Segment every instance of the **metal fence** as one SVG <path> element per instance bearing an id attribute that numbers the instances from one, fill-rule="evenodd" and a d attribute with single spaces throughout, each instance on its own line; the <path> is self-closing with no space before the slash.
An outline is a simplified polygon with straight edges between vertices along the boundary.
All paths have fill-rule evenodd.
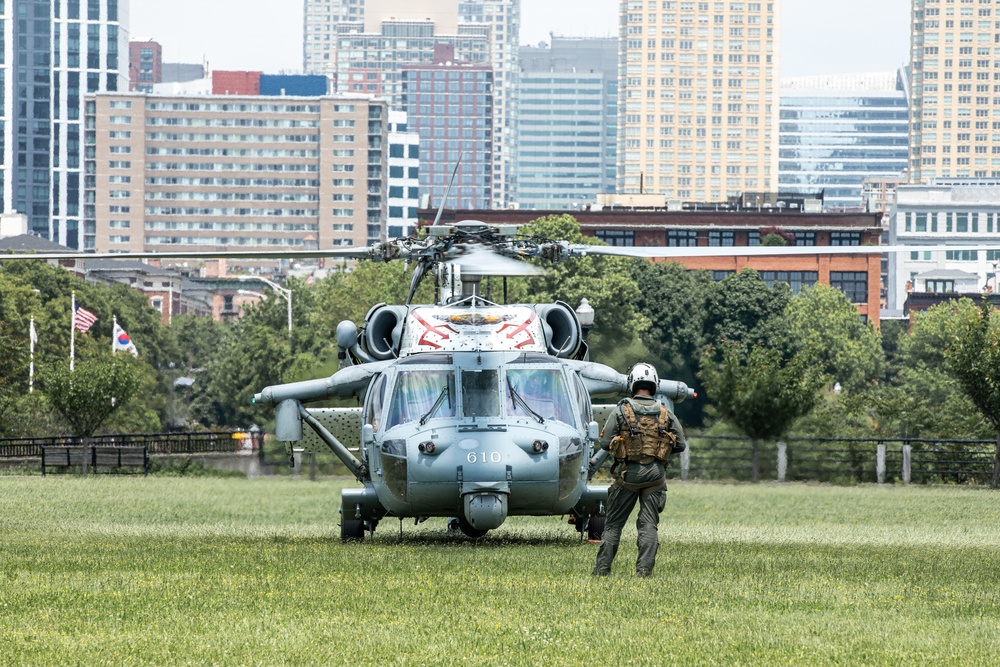
<path id="1" fill-rule="evenodd" d="M 798 481 L 813 481 L 846 484 L 853 483 L 989 483 L 993 468 L 995 442 L 990 440 L 821 438 L 804 438 L 788 437 L 778 442 L 759 441 L 758 459 L 761 480 Z M 721 480 L 752 480 L 752 440 L 744 436 L 709 436 L 689 433 L 689 449 L 670 468 L 670 475 L 684 479 Z"/>
<path id="2" fill-rule="evenodd" d="M 788 437 L 778 442 L 760 440 L 758 452 L 760 480 L 810 481 L 840 484 L 902 482 L 907 483 L 988 484 L 992 473 L 996 442 L 990 440 L 819 438 Z M 752 440 L 744 436 L 710 436 L 688 433 L 689 448 L 672 462 L 668 469 L 668 476 L 682 479 L 748 481 L 752 479 Z M 251 449 L 263 454 L 259 446 L 264 434 L 239 431 L 108 435 L 95 436 L 90 439 L 91 446 L 144 446 L 151 455 L 247 452 Z M 0 439 L 0 458 L 40 458 L 42 446 L 82 444 L 82 439 L 71 436 Z"/>
<path id="3" fill-rule="evenodd" d="M 92 436 L 88 442 L 93 447 L 111 446 L 127 446 L 146 447 L 150 455 L 169 454 L 231 453 L 256 448 L 249 432 L 244 431 L 198 432 L 139 434 L 117 434 Z M 0 439 L 0 458 L 40 457 L 42 446 L 78 446 L 83 444 L 83 439 L 75 436 L 51 436 L 53 437 L 11 438 Z"/>

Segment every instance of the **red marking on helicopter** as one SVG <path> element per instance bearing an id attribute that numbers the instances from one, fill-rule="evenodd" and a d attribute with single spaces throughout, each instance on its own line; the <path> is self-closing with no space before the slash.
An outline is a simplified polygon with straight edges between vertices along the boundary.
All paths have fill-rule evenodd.
<path id="1" fill-rule="evenodd" d="M 459 331 L 446 324 L 438 326 L 432 325 L 425 320 L 417 313 L 413 311 L 412 315 L 421 325 L 425 327 L 425 331 L 417 342 L 417 345 L 426 345 L 438 349 L 442 346 L 427 339 L 431 333 L 438 335 L 443 340 L 449 340 L 450 336 L 445 330 L 450 331 L 458 335 Z"/>
<path id="2" fill-rule="evenodd" d="M 527 335 L 527 339 L 515 345 L 515 349 L 519 349 L 527 345 L 534 344 L 535 340 L 532 334 L 527 327 L 532 323 L 536 316 L 533 311 L 525 321 L 506 334 L 507 339 L 512 339 L 517 335 L 523 332 Z M 499 334 L 509 327 L 514 327 L 514 325 L 505 323 L 495 332 Z"/>

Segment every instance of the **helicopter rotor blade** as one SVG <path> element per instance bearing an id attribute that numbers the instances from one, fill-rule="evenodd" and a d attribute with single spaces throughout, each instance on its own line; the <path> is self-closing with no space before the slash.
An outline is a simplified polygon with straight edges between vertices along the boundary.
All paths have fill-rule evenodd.
<path id="1" fill-rule="evenodd" d="M 677 247 L 657 246 L 638 247 L 606 246 L 575 244 L 567 246 L 567 254 L 559 259 L 592 255 L 600 255 L 642 258 L 668 258 L 719 257 L 769 256 L 822 255 L 855 255 L 911 252 L 916 251 L 951 251 L 1000 249 L 1000 243 L 972 245 L 922 245 L 830 246 L 698 246 Z"/>
<path id="2" fill-rule="evenodd" d="M 478 246 L 458 256 L 446 261 L 447 264 L 458 266 L 462 275 L 472 275 L 506 277 L 540 275 L 545 273 L 545 269 L 532 264 L 500 254 L 488 247 Z"/>

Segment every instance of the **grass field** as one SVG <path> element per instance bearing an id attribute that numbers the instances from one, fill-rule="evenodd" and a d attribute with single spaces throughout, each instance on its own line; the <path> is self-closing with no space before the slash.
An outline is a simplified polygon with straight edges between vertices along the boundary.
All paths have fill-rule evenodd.
<path id="1" fill-rule="evenodd" d="M 580 542 L 574 529 L 558 518 L 514 518 L 479 542 L 447 535 L 441 518 L 420 525 L 383 521 L 373 541 L 343 546 L 338 537 L 339 488 L 350 480 L 105 478 L 3 477 L 0 486 L 0 665 L 97 664 L 596 665 L 637 664 L 996 665 L 1000 660 L 1000 494 L 983 489 L 672 484 L 660 530 L 661 550 L 653 579 L 634 579 L 635 527 L 627 529 L 615 571 L 607 580 L 589 577 L 597 546 Z"/>

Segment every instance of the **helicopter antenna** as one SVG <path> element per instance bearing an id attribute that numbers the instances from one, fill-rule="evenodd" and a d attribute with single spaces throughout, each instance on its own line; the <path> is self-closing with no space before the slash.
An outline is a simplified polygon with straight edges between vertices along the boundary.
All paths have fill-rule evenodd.
<path id="1" fill-rule="evenodd" d="M 423 258 L 415 269 L 412 278 L 406 301 L 407 305 L 411 304 L 416 291 L 426 272 L 429 260 Z M 453 171 L 452 175 L 445 193 L 441 201 L 433 223 L 433 227 L 438 225 L 458 171 L 464 153 L 459 156 Z"/>
<path id="2" fill-rule="evenodd" d="M 441 202 L 433 224 L 434 227 L 438 225 L 451 190 L 464 154 L 463 152 L 459 157 L 453 170 L 453 172 L 444 196 Z"/>

